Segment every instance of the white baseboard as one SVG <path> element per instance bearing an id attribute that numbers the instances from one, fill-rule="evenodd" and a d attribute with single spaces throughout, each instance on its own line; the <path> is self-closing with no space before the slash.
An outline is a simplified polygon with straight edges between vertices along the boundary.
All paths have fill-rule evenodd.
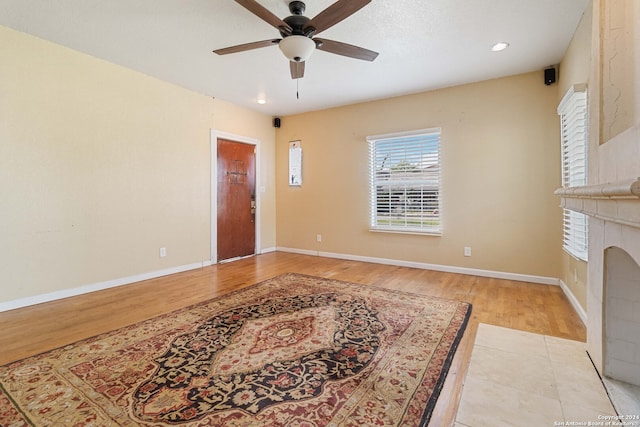
<path id="1" fill-rule="evenodd" d="M 211 261 L 199 262 L 135 275 L 96 283 L 82 286 L 70 289 L 66 289 L 5 302 L 0 302 L 0 312 L 2 312 L 24 307 L 79 295 L 124 285 L 186 271 L 200 268 L 211 265 Z"/>
<path id="2" fill-rule="evenodd" d="M 567 286 L 559 279 L 547 277 L 459 267 L 408 261 L 325 252 L 283 247 L 261 249 L 261 254 L 277 251 L 307 255 L 399 266 L 438 271 L 527 282 L 551 285 L 559 285 L 567 296 L 582 321 L 586 324 L 586 313 Z M 209 260 L 135 275 L 53 292 L 0 303 L 0 312 L 6 311 L 97 291 L 190 270 L 209 266 L 213 263 Z"/>
<path id="3" fill-rule="evenodd" d="M 399 266 L 453 273 L 519 281 L 558 286 L 561 283 L 559 279 L 550 277 L 521 274 L 477 269 L 442 265 L 391 259 L 352 255 L 318 251 L 304 250 L 292 248 L 278 247 L 278 251 L 308 255 L 365 262 Z"/>
<path id="4" fill-rule="evenodd" d="M 586 312 L 577 299 L 566 284 L 561 280 L 559 280 L 561 289 L 566 296 L 569 300 L 572 306 L 582 321 L 585 326 L 587 325 L 587 314 Z"/>
<path id="5" fill-rule="evenodd" d="M 320 256 L 320 252 L 316 251 L 293 248 L 281 247 L 278 246 L 276 249 L 278 251 L 292 253 L 306 255 L 316 256 Z"/>
<path id="6" fill-rule="evenodd" d="M 569 300 L 572 306 L 584 324 L 587 325 L 587 314 L 571 291 L 561 279 L 550 277 L 530 275 L 468 268 L 424 263 L 371 257 L 316 251 L 304 250 L 282 247 L 277 247 L 278 251 L 340 259 L 391 265 L 446 272 L 502 279 L 519 281 L 549 285 L 560 286 L 563 292 Z"/>
<path id="7" fill-rule="evenodd" d="M 259 251 L 259 254 L 264 254 L 274 252 L 277 250 L 276 247 L 272 247 L 268 248 L 264 248 Z"/>

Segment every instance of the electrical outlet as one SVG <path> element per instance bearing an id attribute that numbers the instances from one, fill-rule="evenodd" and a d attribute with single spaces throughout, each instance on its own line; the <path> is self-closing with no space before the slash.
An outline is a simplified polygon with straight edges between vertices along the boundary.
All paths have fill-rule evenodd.
<path id="1" fill-rule="evenodd" d="M 161 257 L 166 257 L 167 253 L 167 252 L 165 247 L 161 247 L 159 251 L 160 258 Z"/>
<path id="2" fill-rule="evenodd" d="M 471 255 L 471 247 L 464 247 L 464 256 L 466 257 L 470 257 Z"/>
<path id="3" fill-rule="evenodd" d="M 322 242 L 322 236 L 321 234 L 317 234 L 316 237 L 316 241 L 318 242 Z"/>

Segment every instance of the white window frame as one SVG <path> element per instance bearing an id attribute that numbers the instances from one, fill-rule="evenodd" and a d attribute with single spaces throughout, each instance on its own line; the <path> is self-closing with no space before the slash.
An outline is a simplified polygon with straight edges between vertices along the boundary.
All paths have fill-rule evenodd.
<path id="1" fill-rule="evenodd" d="M 441 128 L 431 128 L 405 132 L 370 136 L 366 138 L 369 146 L 369 231 L 435 235 L 442 235 L 441 189 Z"/>
<path id="2" fill-rule="evenodd" d="M 573 85 L 567 92 L 558 106 L 558 112 L 561 122 L 562 186 L 568 188 L 587 185 L 588 163 L 588 125 L 587 92 L 586 84 Z M 584 261 L 588 261 L 588 220 L 585 214 L 563 208 L 563 249 L 576 258 Z"/>

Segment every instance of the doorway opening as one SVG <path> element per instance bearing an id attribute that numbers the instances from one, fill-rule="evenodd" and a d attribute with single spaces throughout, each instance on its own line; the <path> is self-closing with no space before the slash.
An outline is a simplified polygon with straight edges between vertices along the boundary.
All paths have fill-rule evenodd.
<path id="1" fill-rule="evenodd" d="M 259 195 L 257 182 L 259 159 L 259 141 L 252 139 L 216 131 L 212 131 L 211 146 L 211 171 L 211 251 L 212 263 L 226 262 L 258 254 L 259 242 Z"/>

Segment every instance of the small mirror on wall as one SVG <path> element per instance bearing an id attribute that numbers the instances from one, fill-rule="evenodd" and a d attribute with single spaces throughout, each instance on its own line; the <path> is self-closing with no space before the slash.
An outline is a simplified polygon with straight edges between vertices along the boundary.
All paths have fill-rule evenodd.
<path id="1" fill-rule="evenodd" d="M 301 141 L 291 141 L 289 144 L 289 175 L 288 177 L 290 186 L 302 186 L 302 154 Z"/>

